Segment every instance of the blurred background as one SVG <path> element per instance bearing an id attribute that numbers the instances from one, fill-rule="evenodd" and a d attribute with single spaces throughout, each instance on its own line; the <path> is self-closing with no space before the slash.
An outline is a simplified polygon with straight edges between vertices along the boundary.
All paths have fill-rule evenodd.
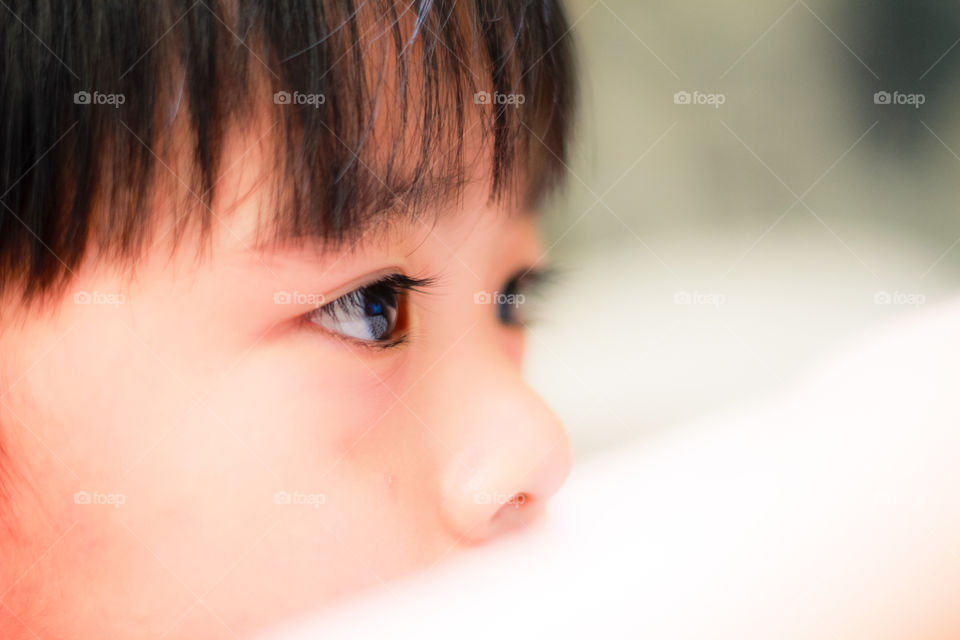
<path id="1" fill-rule="evenodd" d="M 549 260 L 564 273 L 530 337 L 529 378 L 565 421 L 580 457 L 672 429 L 702 414 L 755 401 L 785 385 L 843 342 L 899 314 L 917 313 L 953 296 L 960 280 L 960 117 L 960 3 L 925 0 L 807 0 L 749 3 L 738 0 L 566 0 L 579 51 L 583 111 L 567 189 L 552 205 L 544 222 Z"/>

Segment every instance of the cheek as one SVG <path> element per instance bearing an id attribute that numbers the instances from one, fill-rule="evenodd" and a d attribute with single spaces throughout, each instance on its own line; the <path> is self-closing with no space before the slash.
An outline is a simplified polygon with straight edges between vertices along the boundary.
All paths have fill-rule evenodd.
<path id="1" fill-rule="evenodd" d="M 401 393 L 402 382 L 394 370 L 361 361 L 356 354 L 338 346 L 324 350 L 312 348 L 311 339 L 263 349 L 225 377 L 205 403 L 247 438 L 270 466 L 292 468 L 317 468 L 348 455 L 355 442 L 378 432 Z"/>
<path id="2" fill-rule="evenodd" d="M 266 349 L 225 380 L 221 390 L 209 400 L 257 455 L 251 467 L 234 470 L 240 481 L 265 486 L 294 503 L 270 508 L 293 522 L 277 527 L 276 539 L 284 541 L 273 560 L 263 555 L 263 571 L 270 571 L 269 563 L 295 549 L 305 556 L 289 578 L 309 584 L 309 601 L 316 598 L 318 589 L 330 589 L 332 593 L 370 583 L 372 569 L 384 577 L 406 571 L 422 562 L 437 541 L 425 524 L 435 509 L 435 496 L 429 494 L 431 472 L 428 462 L 437 452 L 424 452 L 425 430 L 412 424 L 414 420 L 401 398 L 406 379 L 396 368 L 386 369 L 367 358 L 365 365 L 350 350 L 304 348 L 301 344 Z M 423 535 L 384 537 L 383 531 L 403 532 L 419 529 Z M 321 496 L 319 506 L 309 506 L 310 494 Z M 319 353 L 317 358 L 308 357 L 307 353 Z"/>
<path id="3" fill-rule="evenodd" d="M 25 410 L 14 409 L 42 439 L 47 453 L 56 456 L 56 460 L 46 462 L 44 468 L 71 477 L 76 490 L 107 489 L 103 484 L 121 483 L 173 426 L 188 418 L 195 399 L 190 380 L 164 362 L 152 345 L 129 330 L 115 313 L 97 310 L 76 324 L 55 346 L 49 357 L 40 359 L 19 384 L 13 395 Z"/>
<path id="4" fill-rule="evenodd" d="M 504 351 L 508 357 L 518 368 L 522 367 L 524 358 L 526 342 L 526 337 L 523 331 L 511 329 L 501 331 L 501 344 Z"/>
<path id="5" fill-rule="evenodd" d="M 262 350 L 227 377 L 206 403 L 257 456 L 253 468 L 237 470 L 243 481 L 265 484 L 279 490 L 321 493 L 325 496 L 324 514 L 336 514 L 336 521 L 324 523 L 352 539 L 368 535 L 372 546 L 382 545 L 381 531 L 400 529 L 404 519 L 421 519 L 435 504 L 432 462 L 439 454 L 428 430 L 418 418 L 413 398 L 404 394 L 411 377 L 397 355 L 362 359 L 348 348 L 326 345 L 322 349 L 310 344 L 315 335 L 306 340 Z M 380 555 L 375 548 L 371 557 Z"/>
<path id="6" fill-rule="evenodd" d="M 349 353 L 333 351 L 323 363 L 307 356 L 308 349 L 285 345 L 260 349 L 218 380 L 197 409 L 158 443 L 128 480 L 136 483 L 129 502 L 149 505 L 149 510 L 136 515 L 138 535 L 197 594 L 214 588 L 208 600 L 220 611 L 292 611 L 417 567 L 438 543 L 427 529 L 422 535 L 385 537 L 383 531 L 411 531 L 423 524 L 428 504 L 423 459 L 416 442 L 404 442 L 407 410 L 397 403 L 401 382 L 395 372 L 369 369 Z M 230 586 L 268 583 L 277 585 L 274 603 L 242 603 L 247 592 L 239 593 Z M 230 571 L 234 578 L 217 584 L 216 579 Z"/>
<path id="7" fill-rule="evenodd" d="M 30 465 L 42 479 L 48 512 L 64 520 L 50 529 L 53 535 L 75 526 L 49 557 L 65 580 L 76 578 L 90 594 L 118 594 L 139 602 L 152 602 L 173 620 L 199 593 L 218 615 L 233 622 L 248 616 L 280 616 L 415 568 L 451 545 L 439 521 L 435 461 L 448 454 L 415 416 L 425 412 L 405 390 L 419 377 L 397 357 L 365 357 L 312 336 L 298 335 L 263 342 L 250 349 L 234 349 L 212 340 L 183 349 L 174 335 L 163 341 L 138 324 L 138 334 L 105 317 L 91 317 L 65 336 L 49 356 L 32 368 L 6 402 L 39 435 Z M 121 506 L 74 504 L 72 495 L 78 491 L 123 495 Z"/>

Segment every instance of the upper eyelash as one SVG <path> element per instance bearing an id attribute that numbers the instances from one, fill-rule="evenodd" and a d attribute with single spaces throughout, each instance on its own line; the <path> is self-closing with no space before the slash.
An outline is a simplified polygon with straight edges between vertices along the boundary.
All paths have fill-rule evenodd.
<path id="1" fill-rule="evenodd" d="M 547 266 L 543 267 L 530 267 L 516 272 L 507 282 L 515 282 L 522 285 L 525 291 L 534 295 L 542 293 L 556 284 L 562 274 L 560 270 L 553 266 Z"/>
<path id="2" fill-rule="evenodd" d="M 425 289 L 436 285 L 437 281 L 436 277 L 413 278 L 400 273 L 394 273 L 366 286 L 370 286 L 378 284 L 388 284 L 398 291 L 416 291 L 421 292 Z"/>
<path id="3" fill-rule="evenodd" d="M 350 304 L 355 304 L 359 293 L 365 289 L 376 286 L 387 286 L 397 294 L 410 291 L 422 292 L 426 289 L 435 285 L 438 280 L 434 277 L 415 278 L 399 273 L 393 273 L 373 282 L 358 287 L 325 305 L 321 306 L 320 309 L 332 305 L 342 306 Z"/>

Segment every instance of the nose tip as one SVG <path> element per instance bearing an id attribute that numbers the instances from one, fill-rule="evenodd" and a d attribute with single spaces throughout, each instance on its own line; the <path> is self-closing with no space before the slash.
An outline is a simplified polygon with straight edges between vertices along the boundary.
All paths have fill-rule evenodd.
<path id="1" fill-rule="evenodd" d="M 501 453 L 499 457 L 489 457 L 484 465 L 473 469 L 467 459 L 462 459 L 446 492 L 444 509 L 447 520 L 460 540 L 470 543 L 483 542 L 504 533 L 531 525 L 540 517 L 547 502 L 561 487 L 569 474 L 572 463 L 570 444 L 565 432 L 561 428 L 548 447 L 541 447 L 538 456 L 536 448 L 524 447 Z"/>

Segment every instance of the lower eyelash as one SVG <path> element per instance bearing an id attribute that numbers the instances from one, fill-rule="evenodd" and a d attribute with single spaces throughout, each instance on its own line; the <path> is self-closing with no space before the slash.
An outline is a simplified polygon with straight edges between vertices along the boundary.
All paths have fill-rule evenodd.
<path id="1" fill-rule="evenodd" d="M 406 344 L 408 336 L 404 334 L 391 341 L 386 343 L 380 342 L 356 341 L 360 346 L 376 351 L 384 351 L 398 347 L 404 344 Z"/>

